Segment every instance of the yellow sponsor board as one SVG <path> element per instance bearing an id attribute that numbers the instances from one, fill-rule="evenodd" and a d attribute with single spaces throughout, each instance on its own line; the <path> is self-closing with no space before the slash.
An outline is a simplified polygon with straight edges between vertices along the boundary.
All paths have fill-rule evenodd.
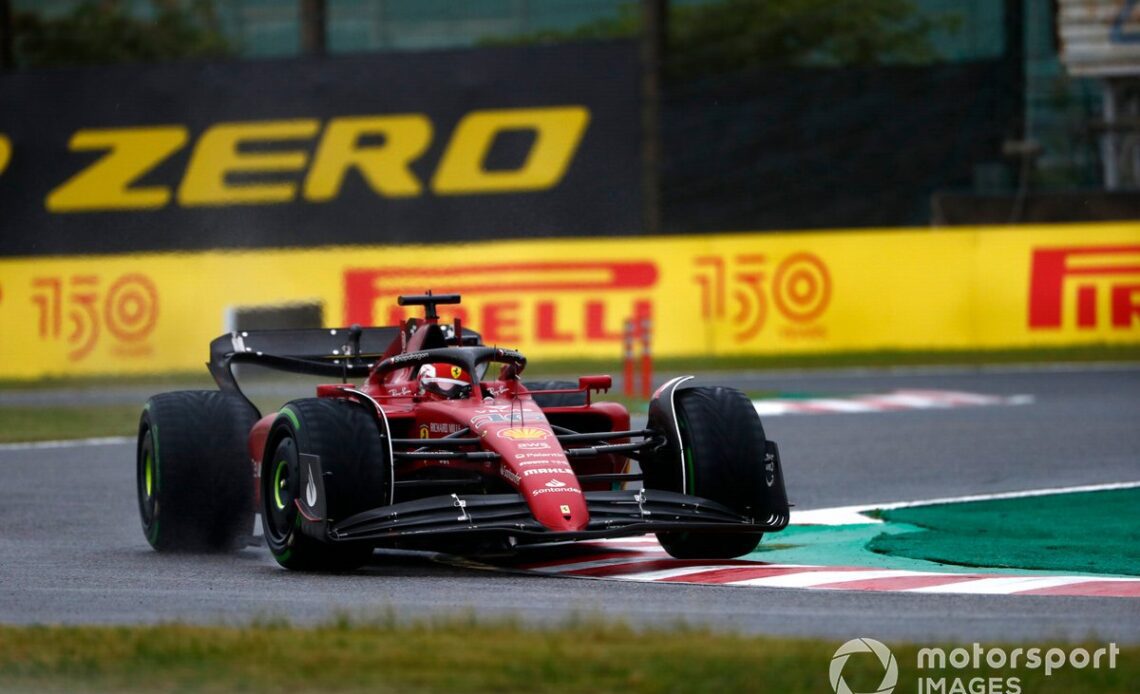
<path id="1" fill-rule="evenodd" d="M 34 378 L 42 375 L 140 373 L 201 368 L 210 340 L 228 329 L 226 317 L 235 308 L 321 302 L 327 325 L 386 324 L 412 314 L 394 304 L 398 293 L 462 292 L 461 307 L 440 307 L 444 317 L 458 315 L 488 343 L 518 348 L 534 359 L 566 357 L 620 358 L 623 320 L 633 317 L 651 320 L 654 356 L 767 354 L 888 349 L 951 349 L 1140 343 L 1140 223 L 975 229 L 721 235 L 593 240 L 542 240 L 446 245 L 16 259 L 0 260 L 0 378 Z"/>

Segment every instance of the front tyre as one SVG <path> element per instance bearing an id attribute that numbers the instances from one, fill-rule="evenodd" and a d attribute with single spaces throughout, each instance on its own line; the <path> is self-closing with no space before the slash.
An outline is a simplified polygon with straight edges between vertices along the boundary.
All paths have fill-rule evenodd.
<path id="1" fill-rule="evenodd" d="M 306 571 L 350 571 L 366 563 L 372 553 L 372 546 L 356 544 L 334 544 L 304 532 L 299 500 L 303 493 L 316 494 L 315 485 L 310 489 L 307 475 L 314 474 L 303 456 L 313 456 L 318 460 L 327 522 L 333 522 L 363 511 L 391 503 L 391 461 L 374 417 L 357 403 L 332 399 L 304 399 L 290 402 L 280 412 L 271 429 L 261 469 L 261 511 L 265 539 L 276 561 L 285 568 Z"/>
<path id="2" fill-rule="evenodd" d="M 159 551 L 219 552 L 243 547 L 253 530 L 252 467 L 246 444 L 248 435 L 257 418 L 257 411 L 242 397 L 218 391 L 183 391 L 156 395 L 148 400 L 141 415 L 136 453 L 136 488 L 142 528 L 150 546 Z"/>
<path id="3" fill-rule="evenodd" d="M 683 466 L 678 467 L 673 460 L 651 461 L 644 470 L 646 487 L 690 494 L 721 503 L 742 515 L 754 517 L 761 513 L 757 506 L 761 486 L 765 484 L 763 465 L 766 449 L 766 439 L 759 417 L 750 400 L 738 390 L 721 387 L 695 387 L 677 391 L 675 403 Z M 764 533 L 718 533 L 685 531 L 656 533 L 659 540 L 670 556 L 685 559 L 703 558 L 724 559 L 742 556 L 755 551 Z"/>

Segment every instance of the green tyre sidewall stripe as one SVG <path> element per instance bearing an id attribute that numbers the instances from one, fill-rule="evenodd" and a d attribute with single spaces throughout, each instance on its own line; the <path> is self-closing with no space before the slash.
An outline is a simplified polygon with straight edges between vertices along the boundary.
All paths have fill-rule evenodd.
<path id="1" fill-rule="evenodd" d="M 292 425 L 295 431 L 300 432 L 301 427 L 298 415 L 290 407 L 286 406 L 280 410 L 279 415 L 287 418 Z"/>
<path id="2" fill-rule="evenodd" d="M 159 451 L 159 433 L 157 424 L 151 423 L 151 445 L 153 452 L 154 482 L 154 497 L 151 515 L 151 527 L 147 538 L 152 544 L 158 541 L 160 530 L 159 510 L 160 512 L 159 497 L 161 489 L 161 469 Z M 150 406 L 148 401 L 146 408 L 149 412 Z"/>

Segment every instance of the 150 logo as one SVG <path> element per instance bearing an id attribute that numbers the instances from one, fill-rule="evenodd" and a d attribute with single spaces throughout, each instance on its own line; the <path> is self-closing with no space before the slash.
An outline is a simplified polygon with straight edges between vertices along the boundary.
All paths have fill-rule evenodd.
<path id="1" fill-rule="evenodd" d="M 151 353 L 151 347 L 144 342 L 155 328 L 159 310 L 159 297 L 154 282 L 143 274 L 129 273 L 108 282 L 96 275 L 47 276 L 34 278 L 31 282 L 31 301 L 38 309 L 38 336 L 43 341 L 65 340 L 69 348 L 67 355 L 71 361 L 82 361 L 95 349 L 104 329 L 111 336 L 113 352 L 125 356 L 142 356 Z"/>
<path id="2" fill-rule="evenodd" d="M 1028 325 L 1031 330 L 1052 330 L 1075 324 L 1078 329 L 1091 330 L 1102 326 L 1104 313 L 1099 309 L 1107 304 L 1108 323 L 1114 331 L 1134 329 L 1140 321 L 1140 245 L 1106 245 L 1045 248 L 1033 250 L 1029 292 Z M 1073 311 L 1066 320 L 1066 305 Z"/>
<path id="3" fill-rule="evenodd" d="M 44 203 L 52 213 L 160 209 L 175 200 L 180 207 L 281 204 L 301 199 L 314 204 L 337 199 L 348 174 L 355 170 L 376 195 L 389 198 L 421 196 L 425 185 L 411 168 L 427 151 L 433 139 L 433 122 L 423 113 L 334 117 L 325 124 L 314 118 L 213 124 L 197 137 L 179 186 L 139 184 L 191 141 L 191 132 L 183 125 L 83 129 L 73 133 L 68 146 L 72 152 L 105 152 L 48 194 Z M 559 185 L 574 158 L 590 120 L 590 111 L 582 105 L 476 111 L 466 114 L 453 130 L 429 183 L 432 194 L 446 196 L 543 191 Z M 498 136 L 520 131 L 534 136 L 518 168 L 500 169 L 487 167 L 487 158 Z M 0 139 L 0 164 L 4 149 Z"/>
<path id="4" fill-rule="evenodd" d="M 700 256 L 694 259 L 693 282 L 700 287 L 702 319 L 712 322 L 729 322 L 733 327 L 733 338 L 738 343 L 745 343 L 755 338 L 764 328 L 770 313 L 770 304 L 774 304 L 776 312 L 787 321 L 782 330 L 788 337 L 821 337 L 825 335 L 821 326 L 813 323 L 825 313 L 831 300 L 832 282 L 828 268 L 817 255 L 801 252 L 788 256 L 777 263 L 762 254 L 751 254 Z"/>

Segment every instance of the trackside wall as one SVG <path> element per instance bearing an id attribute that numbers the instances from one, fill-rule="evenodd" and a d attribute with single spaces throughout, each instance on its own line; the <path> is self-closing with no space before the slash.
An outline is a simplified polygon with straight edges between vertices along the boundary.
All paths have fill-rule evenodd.
<path id="1" fill-rule="evenodd" d="M 0 259 L 0 378 L 30 379 L 53 374 L 121 374 L 201 369 L 209 340 L 226 330 L 226 315 L 234 309 L 295 302 L 320 303 L 326 325 L 387 323 L 406 314 L 394 306 L 396 294 L 433 290 L 463 293 L 462 317 L 490 343 L 519 348 L 533 358 L 590 357 L 618 359 L 623 318 L 648 316 L 655 326 L 653 350 L 657 356 L 774 354 L 887 349 L 955 349 L 1140 343 L 1140 223 L 959 229 L 954 231 L 899 230 L 780 234 L 730 234 L 631 239 L 534 240 L 453 245 L 334 247 L 288 250 L 138 254 Z"/>

